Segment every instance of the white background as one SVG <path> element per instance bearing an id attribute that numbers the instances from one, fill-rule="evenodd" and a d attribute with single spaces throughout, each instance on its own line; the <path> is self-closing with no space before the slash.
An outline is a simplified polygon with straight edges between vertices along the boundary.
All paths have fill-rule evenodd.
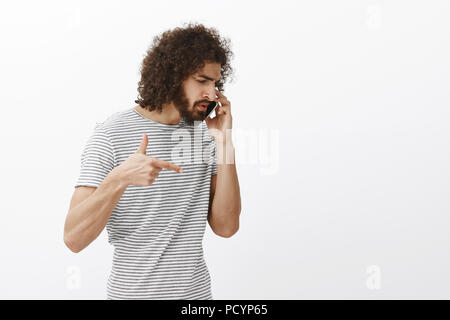
<path id="1" fill-rule="evenodd" d="M 111 268 L 112 248 L 107 242 L 106 231 L 81 253 L 74 254 L 63 244 L 63 226 L 79 170 L 81 151 L 95 125 L 114 113 L 134 106 L 140 63 L 154 36 L 189 21 L 204 23 L 231 39 L 235 58 L 232 63 L 236 71 L 233 83 L 225 85 L 225 94 L 231 102 L 234 128 L 245 132 L 257 132 L 261 135 L 253 146 L 259 155 L 253 163 L 245 162 L 242 138 L 236 141 L 242 208 L 239 232 L 229 239 L 219 238 L 207 227 L 204 242 L 205 258 L 211 274 L 214 299 L 343 299 L 450 298 L 449 218 L 450 66 L 450 2 L 446 1 L 156 1 L 2 1 L 0 5 L 0 128 L 2 151 L 1 164 L 0 299 L 105 299 L 107 277 Z M 263 151 L 269 140 L 261 138 L 267 133 L 276 133 L 268 151 L 278 162 L 277 170 L 265 175 Z"/>

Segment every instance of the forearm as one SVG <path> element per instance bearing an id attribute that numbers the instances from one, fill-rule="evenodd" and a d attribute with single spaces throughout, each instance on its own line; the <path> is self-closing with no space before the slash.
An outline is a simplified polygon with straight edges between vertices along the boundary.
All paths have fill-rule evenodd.
<path id="1" fill-rule="evenodd" d="M 215 192 L 212 203 L 211 216 L 211 221 L 221 229 L 225 230 L 225 233 L 235 232 L 239 226 L 239 218 L 241 207 L 240 189 L 235 162 L 235 150 L 230 139 L 218 143 L 217 149 L 218 165 L 218 169 Z"/>
<path id="2" fill-rule="evenodd" d="M 94 240 L 95 240 L 105 227 L 113 210 L 126 188 L 116 171 L 112 170 L 94 192 L 86 199 L 75 207 L 71 208 L 66 221 L 64 231 L 65 237 L 72 247 L 74 252 L 78 252 L 85 248 Z"/>

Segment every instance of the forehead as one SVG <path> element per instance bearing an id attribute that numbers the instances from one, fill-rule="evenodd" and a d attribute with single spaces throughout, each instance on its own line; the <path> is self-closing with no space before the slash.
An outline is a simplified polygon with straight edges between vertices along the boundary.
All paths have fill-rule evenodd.
<path id="1" fill-rule="evenodd" d="M 220 77 L 221 66 L 219 63 L 211 62 L 205 62 L 205 63 L 204 67 L 199 69 L 198 71 L 194 73 L 194 75 L 199 76 L 203 75 L 210 78 L 214 79 L 214 81 L 219 81 Z"/>

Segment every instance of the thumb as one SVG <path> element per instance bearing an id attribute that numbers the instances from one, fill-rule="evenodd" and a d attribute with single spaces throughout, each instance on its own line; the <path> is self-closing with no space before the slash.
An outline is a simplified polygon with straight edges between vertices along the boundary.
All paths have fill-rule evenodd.
<path id="1" fill-rule="evenodd" d="M 146 155 L 146 151 L 148 144 L 148 138 L 146 134 L 144 133 L 140 144 L 136 152 L 137 153 L 143 154 Z"/>

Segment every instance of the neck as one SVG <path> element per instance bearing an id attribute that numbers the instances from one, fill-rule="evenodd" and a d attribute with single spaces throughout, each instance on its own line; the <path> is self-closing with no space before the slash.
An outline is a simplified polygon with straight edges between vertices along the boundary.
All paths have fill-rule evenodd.
<path id="1" fill-rule="evenodd" d="M 153 121 L 165 124 L 171 125 L 178 124 L 181 119 L 181 117 L 178 111 L 172 103 L 168 104 L 162 105 L 162 111 L 160 112 L 157 110 L 149 111 L 149 108 L 142 108 L 139 104 L 133 108 L 143 116 Z"/>

